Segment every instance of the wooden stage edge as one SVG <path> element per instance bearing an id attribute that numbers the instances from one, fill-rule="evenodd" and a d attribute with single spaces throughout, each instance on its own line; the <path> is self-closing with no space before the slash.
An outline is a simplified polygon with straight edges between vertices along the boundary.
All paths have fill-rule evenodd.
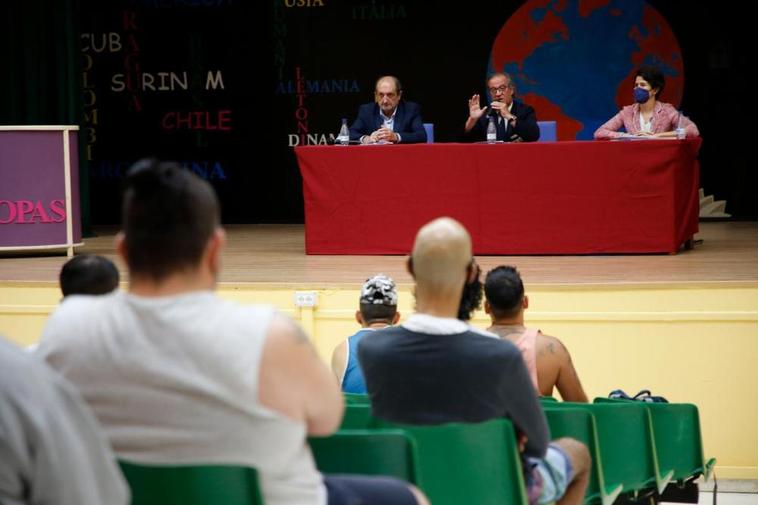
<path id="1" fill-rule="evenodd" d="M 704 241 L 693 250 L 681 251 L 675 255 L 590 255 L 556 256 L 482 256 L 476 257 L 484 272 L 498 265 L 507 264 L 518 266 L 526 285 L 579 285 L 678 284 L 693 285 L 717 283 L 758 283 L 758 222 L 701 222 L 697 238 Z M 227 225 L 227 244 L 220 283 L 224 289 L 236 285 L 263 284 L 267 288 L 301 286 L 328 288 L 355 288 L 369 276 L 379 272 L 392 276 L 399 285 L 409 285 L 413 281 L 405 269 L 405 256 L 325 256 L 304 254 L 304 225 Z M 64 255 L 25 256 L 4 254 L 0 255 L 0 283 L 56 283 L 59 271 L 66 260 Z M 112 228 L 97 228 L 95 237 L 84 239 L 84 246 L 76 249 L 77 253 L 101 254 L 115 260 L 122 272 L 122 280 L 126 280 L 124 265 L 116 259 L 113 243 L 116 230 Z"/>

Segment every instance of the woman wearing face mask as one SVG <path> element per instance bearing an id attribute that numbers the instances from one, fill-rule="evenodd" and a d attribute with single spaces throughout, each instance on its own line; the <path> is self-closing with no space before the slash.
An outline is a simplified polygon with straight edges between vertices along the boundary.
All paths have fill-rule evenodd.
<path id="1" fill-rule="evenodd" d="M 635 75 L 635 86 L 633 90 L 633 96 L 635 104 L 626 106 L 612 118 L 596 130 L 594 134 L 594 139 L 609 139 L 633 136 L 638 137 L 667 138 L 676 138 L 676 129 L 679 123 L 680 112 L 670 104 L 658 101 L 658 98 L 663 90 L 665 82 L 663 74 L 656 67 L 644 66 L 638 69 Z M 687 138 L 699 136 L 699 131 L 694 122 L 682 115 L 681 122 Z M 618 132 L 623 127 L 627 133 Z"/>

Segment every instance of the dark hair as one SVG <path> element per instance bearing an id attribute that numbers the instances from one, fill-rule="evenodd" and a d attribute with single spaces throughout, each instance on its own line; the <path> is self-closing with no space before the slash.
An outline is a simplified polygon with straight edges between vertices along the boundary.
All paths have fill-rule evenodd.
<path id="1" fill-rule="evenodd" d="M 642 66 L 635 72 L 635 78 L 638 76 L 642 77 L 650 85 L 652 89 L 658 89 L 656 97 L 660 97 L 663 91 L 665 84 L 665 79 L 664 75 L 657 67 L 651 66 Z"/>
<path id="2" fill-rule="evenodd" d="M 112 261 L 102 256 L 85 254 L 76 256 L 65 263 L 60 271 L 59 278 L 60 287 L 64 297 L 76 294 L 98 295 L 110 293 L 118 287 L 120 278 L 118 270 Z"/>
<path id="3" fill-rule="evenodd" d="M 492 310 L 492 314 L 498 319 L 512 317 L 516 315 L 521 309 L 521 303 L 524 297 L 524 288 L 522 280 L 516 268 L 511 266 L 498 266 L 487 273 L 485 280 L 484 292 Z"/>
<path id="4" fill-rule="evenodd" d="M 480 278 L 480 269 L 478 265 L 474 263 L 471 264 L 477 269 L 476 277 L 473 282 L 464 284 L 461 299 L 459 305 L 457 319 L 464 321 L 469 321 L 473 316 L 474 311 L 480 308 L 483 295 L 482 290 L 482 284 Z"/>
<path id="5" fill-rule="evenodd" d="M 194 267 L 198 265 L 208 241 L 220 223 L 218 200 L 212 187 L 206 182 L 173 162 L 163 162 L 153 159 L 147 159 L 136 162 L 126 175 L 122 214 L 128 264 L 131 274 L 144 275 L 158 281 L 175 272 Z"/>
<path id="6" fill-rule="evenodd" d="M 361 314 L 365 324 L 370 324 L 384 322 L 391 324 L 397 311 L 397 306 L 391 305 L 360 303 L 359 305 Z"/>

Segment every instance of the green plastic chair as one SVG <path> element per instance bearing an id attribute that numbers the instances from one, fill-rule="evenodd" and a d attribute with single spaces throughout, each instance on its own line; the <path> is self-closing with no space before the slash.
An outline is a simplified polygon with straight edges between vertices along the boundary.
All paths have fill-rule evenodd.
<path id="1" fill-rule="evenodd" d="M 673 475 L 672 479 L 680 483 L 703 475 L 707 481 L 715 464 L 714 457 L 705 462 L 698 410 L 696 405 L 681 403 L 658 403 L 638 402 L 621 399 L 596 398 L 593 403 L 637 403 L 643 405 L 649 410 L 655 434 L 656 447 L 660 468 L 673 468 Z"/>
<path id="2" fill-rule="evenodd" d="M 594 415 L 584 409 L 555 407 L 551 405 L 544 405 L 544 410 L 550 430 L 552 438 L 571 437 L 585 444 L 589 451 L 592 458 L 592 465 L 589 483 L 585 496 L 584 503 L 589 504 L 599 503 L 603 505 L 611 505 L 621 492 L 623 487 L 621 483 L 607 484 L 604 475 L 602 457 L 600 452 Z"/>
<path id="3" fill-rule="evenodd" d="M 351 393 L 343 392 L 343 396 L 345 400 L 346 405 L 351 405 L 355 404 L 362 405 L 370 405 L 370 399 L 367 394 Z"/>
<path id="4" fill-rule="evenodd" d="M 527 497 L 516 439 L 512 423 L 504 418 L 473 424 L 453 423 L 431 426 L 415 426 L 377 421 L 382 426 L 388 428 L 398 428 L 407 432 L 415 439 L 418 450 L 418 484 L 434 505 L 459 505 L 463 503 L 482 505 L 527 505 Z"/>
<path id="5" fill-rule="evenodd" d="M 369 429 L 377 427 L 377 422 L 375 418 L 373 418 L 370 405 L 364 404 L 347 404 L 345 408 L 340 430 L 353 429 Z"/>
<path id="6" fill-rule="evenodd" d="M 622 493 L 636 495 L 642 492 L 655 492 L 662 493 L 673 476 L 673 469 L 660 470 L 656 451 L 655 438 L 650 412 L 638 402 L 619 404 L 597 403 L 590 404 L 574 402 L 556 402 L 553 408 L 578 408 L 588 410 L 595 418 L 600 453 L 605 484 L 612 487 L 622 484 Z"/>
<path id="7" fill-rule="evenodd" d="M 415 440 L 404 430 L 390 429 L 378 429 L 376 430 L 348 430 L 340 431 L 328 437 L 310 437 L 309 442 L 317 467 L 323 473 L 359 474 L 368 475 L 383 475 L 396 477 L 419 485 L 418 456 Z"/>
<path id="8" fill-rule="evenodd" d="M 119 461 L 120 467 L 131 489 L 132 505 L 264 505 L 259 486 L 257 471 L 252 468 L 239 466 L 205 465 L 164 466 L 136 464 L 131 462 Z"/>

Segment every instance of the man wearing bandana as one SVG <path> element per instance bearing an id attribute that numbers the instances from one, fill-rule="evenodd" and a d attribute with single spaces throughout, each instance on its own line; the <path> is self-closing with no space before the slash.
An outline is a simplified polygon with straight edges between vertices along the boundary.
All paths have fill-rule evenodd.
<path id="1" fill-rule="evenodd" d="M 358 345 L 361 340 L 375 331 L 397 323 L 400 318 L 400 314 L 397 310 L 398 297 L 394 281 L 389 277 L 381 273 L 366 280 L 362 287 L 359 302 L 359 309 L 355 314 L 356 321 L 361 325 L 361 329 L 337 346 L 333 352 L 331 365 L 341 387 L 344 392 L 363 394 L 367 392 L 362 371 L 357 354 Z"/>

